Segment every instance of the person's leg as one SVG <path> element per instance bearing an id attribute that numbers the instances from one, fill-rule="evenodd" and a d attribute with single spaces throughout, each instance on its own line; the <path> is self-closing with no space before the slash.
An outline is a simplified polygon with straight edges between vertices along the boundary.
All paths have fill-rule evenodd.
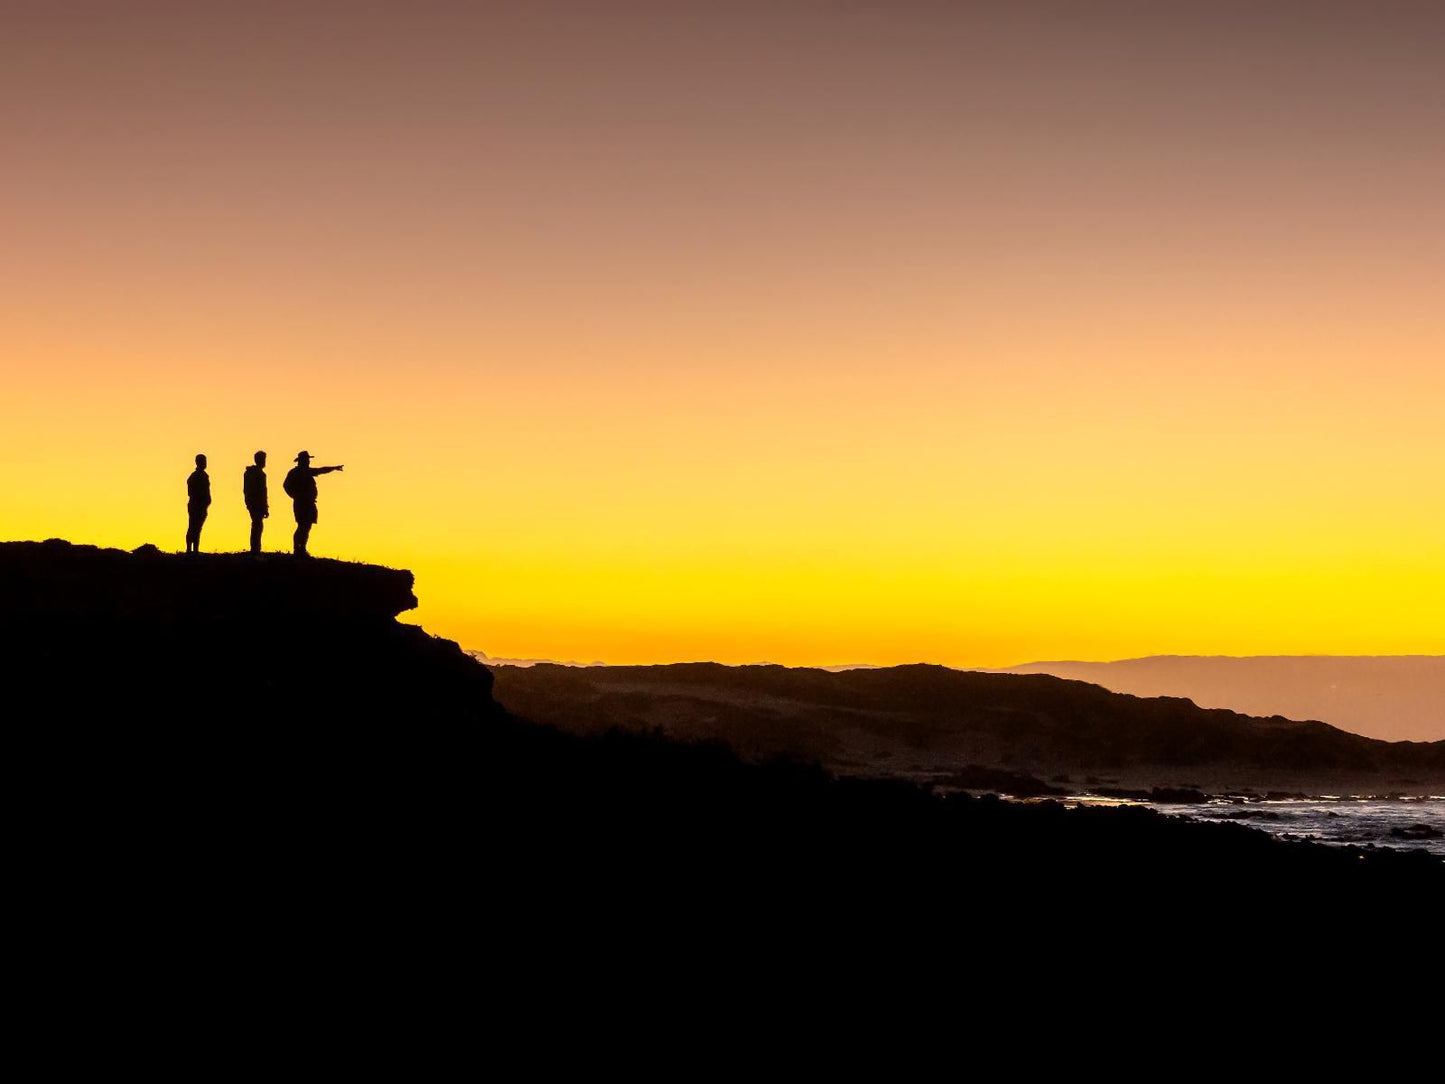
<path id="1" fill-rule="evenodd" d="M 199 548 L 200 525 L 203 518 L 192 508 L 188 513 L 188 526 L 186 534 L 186 553 L 198 552 Z"/>
<path id="2" fill-rule="evenodd" d="M 251 518 L 250 545 L 250 551 L 254 554 L 260 553 L 263 524 L 264 520 L 260 513 L 252 513 Z"/>
<path id="3" fill-rule="evenodd" d="M 311 525 L 309 520 L 298 521 L 294 539 L 294 553 L 299 556 L 308 556 L 307 547 Z"/>

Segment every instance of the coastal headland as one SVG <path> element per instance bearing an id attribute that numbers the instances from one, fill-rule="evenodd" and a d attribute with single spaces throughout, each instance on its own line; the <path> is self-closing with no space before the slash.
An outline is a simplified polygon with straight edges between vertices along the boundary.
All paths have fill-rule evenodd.
<path id="1" fill-rule="evenodd" d="M 361 892 L 369 902 L 457 913 L 499 907 L 528 924 L 576 908 L 673 926 L 728 914 L 748 923 L 845 922 L 865 911 L 989 913 L 1010 922 L 1049 900 L 1086 897 L 1104 884 L 1112 894 L 1155 894 L 1205 884 L 1224 892 L 1403 891 L 1445 884 L 1445 864 L 1421 852 L 1336 848 L 1273 839 L 1244 825 L 1182 822 L 1142 808 L 1066 808 L 1055 801 L 1024 805 L 912 780 L 833 771 L 799 756 L 743 757 L 720 741 L 612 725 L 617 711 L 601 694 L 569 701 L 585 717 L 564 728 L 552 708 L 531 719 L 523 698 L 493 697 L 494 675 L 455 645 L 395 619 L 415 603 L 410 573 L 342 562 L 242 555 L 167 556 L 147 546 L 133 553 L 50 542 L 0 544 L 0 637 L 26 853 L 64 878 L 153 890 L 162 885 L 224 883 L 249 900 L 280 891 L 303 901 Z M 1112 702 L 1077 682 L 973 675 L 1087 701 L 1101 719 Z M 835 710 L 871 711 L 840 686 Z"/>

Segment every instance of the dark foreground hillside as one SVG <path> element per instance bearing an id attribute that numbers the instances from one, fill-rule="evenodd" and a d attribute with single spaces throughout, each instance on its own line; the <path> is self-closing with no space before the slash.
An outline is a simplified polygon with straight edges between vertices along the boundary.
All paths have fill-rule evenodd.
<path id="1" fill-rule="evenodd" d="M 133 923 L 225 933 L 235 951 L 279 930 L 337 948 L 407 938 L 419 954 L 529 954 L 586 932 L 634 951 L 691 952 L 741 937 L 811 948 L 887 928 L 891 942 L 954 929 L 1008 931 L 1016 946 L 1062 937 L 1084 915 L 1138 931 L 1138 908 L 1175 917 L 1224 898 L 1300 906 L 1323 898 L 1418 899 L 1445 886 L 1445 865 L 1420 854 L 1358 852 L 1275 841 L 1242 826 L 1180 823 L 1141 809 L 1068 809 L 961 796 L 942 798 L 908 783 L 835 778 L 807 764 L 747 764 L 722 747 L 619 732 L 580 737 L 509 716 L 491 699 L 491 674 L 450 643 L 394 621 L 413 602 L 410 573 L 325 561 L 107 551 L 52 542 L 0 544 L 0 638 L 20 877 L 24 902 L 85 936 Z"/>

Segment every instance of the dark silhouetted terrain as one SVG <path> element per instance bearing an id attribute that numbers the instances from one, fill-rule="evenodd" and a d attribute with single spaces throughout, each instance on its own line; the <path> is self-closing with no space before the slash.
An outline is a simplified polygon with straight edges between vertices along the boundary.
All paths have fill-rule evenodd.
<path id="1" fill-rule="evenodd" d="M 1186 697 L 1204 707 L 1225 708 L 1247 714 L 1321 720 L 1353 732 L 1384 740 L 1445 741 L 1445 656 L 1335 657 L 1331 656 L 1233 657 L 1156 656 L 1111 662 L 1034 662 L 994 672 L 1044 674 L 1090 682 L 1118 692 L 1147 697 Z"/>
<path id="2" fill-rule="evenodd" d="M 819 761 L 834 771 L 946 781 L 965 768 L 995 767 L 1082 782 L 1231 789 L 1386 792 L 1439 785 L 1445 778 L 1445 743 L 1386 743 L 1342 731 L 1322 723 L 1254 718 L 1229 711 L 1203 709 L 1181 698 L 1144 699 L 1110 692 L 1094 685 L 1051 677 L 970 672 L 925 665 L 843 671 L 702 663 L 644 667 L 568 668 L 548 665 L 497 668 L 497 695 L 508 708 L 532 718 L 568 728 L 654 730 L 686 740 L 723 739 L 749 758 L 789 756 Z"/>
<path id="3" fill-rule="evenodd" d="M 410 573 L 323 560 L 122 552 L 50 542 L 0 544 L 0 630 L 12 803 L 11 903 L 64 936 L 64 952 L 130 953 L 124 966 L 144 969 L 149 936 L 205 947 L 207 969 L 243 968 L 250 954 L 324 960 L 329 980 L 375 974 L 398 957 L 431 960 L 458 984 L 481 982 L 499 962 L 605 945 L 634 963 L 644 951 L 679 962 L 730 944 L 769 945 L 773 961 L 822 950 L 848 961 L 863 930 L 896 945 L 910 931 L 1012 931 L 1013 940 L 978 949 L 979 959 L 1041 940 L 1031 917 L 1068 899 L 1068 916 L 1048 920 L 1055 940 L 1089 916 L 1088 938 L 1112 919 L 1134 924 L 1118 901 L 1151 899 L 1174 912 L 1222 892 L 1270 893 L 1273 905 L 1355 890 L 1376 899 L 1443 886 L 1445 865 L 1421 853 L 1358 851 L 1274 840 L 1241 825 L 1177 822 L 1141 808 L 1076 809 L 934 793 L 905 781 L 835 777 L 814 764 L 745 762 L 723 746 L 606 729 L 617 713 L 607 698 L 656 699 L 648 689 L 568 696 L 575 717 L 566 731 L 508 714 L 491 698 L 492 675 L 454 645 L 394 619 L 414 603 Z M 923 748 L 946 728 L 932 712 L 943 679 L 1022 689 L 1008 713 L 983 712 L 1001 728 L 1020 722 L 1079 751 L 1114 732 L 1108 721 L 1125 698 L 1051 679 L 886 671 L 851 675 L 735 674 L 718 667 L 671 670 L 669 682 L 689 687 L 734 683 L 755 714 L 806 682 L 830 716 L 857 712 L 869 732 L 890 719 Z M 1159 720 L 1124 717 L 1124 733 L 1138 734 Z M 1080 732 L 1065 738 L 1061 713 L 1070 704 Z"/>

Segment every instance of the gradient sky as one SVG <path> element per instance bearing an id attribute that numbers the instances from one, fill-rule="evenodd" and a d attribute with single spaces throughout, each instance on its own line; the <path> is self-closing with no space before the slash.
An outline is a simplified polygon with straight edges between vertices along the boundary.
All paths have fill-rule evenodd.
<path id="1" fill-rule="evenodd" d="M 191 456 L 207 452 L 217 499 L 203 541 L 212 550 L 246 546 L 240 472 L 258 447 L 272 454 L 272 546 L 290 543 L 280 478 L 300 447 L 348 471 L 323 478 L 315 552 L 413 568 L 427 628 L 494 655 L 614 661 L 945 662 L 958 666 L 1167 653 L 1445 653 L 1445 4 L 1390 2 L 574 2 L 0 2 L 0 536 L 181 549 Z"/>

